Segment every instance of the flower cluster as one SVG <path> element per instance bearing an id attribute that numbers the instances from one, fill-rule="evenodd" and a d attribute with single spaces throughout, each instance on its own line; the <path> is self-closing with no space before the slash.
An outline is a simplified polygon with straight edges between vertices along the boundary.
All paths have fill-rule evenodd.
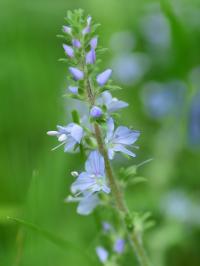
<path id="1" fill-rule="evenodd" d="M 121 254 L 125 252 L 125 248 L 126 242 L 124 238 L 120 233 L 116 231 L 116 230 L 111 224 L 107 222 L 103 222 L 102 225 L 103 232 L 104 236 L 104 243 L 105 241 L 107 245 L 106 249 L 105 247 L 101 245 L 96 247 L 96 253 L 101 263 L 105 265 L 118 265 L 116 263 Z"/>
<path id="2" fill-rule="evenodd" d="M 112 85 L 111 77 L 112 69 L 107 69 L 100 73 L 97 68 L 98 62 L 98 55 L 104 50 L 98 46 L 98 37 L 95 32 L 98 25 L 94 24 L 91 16 L 84 18 L 83 14 L 81 10 L 77 10 L 73 12 L 68 12 L 67 21 L 67 25 L 63 26 L 63 33 L 64 43 L 63 45 L 64 53 L 67 59 L 69 73 L 67 95 L 87 104 L 88 110 L 86 115 L 87 121 L 83 122 L 76 109 L 74 112 L 73 122 L 65 126 L 57 126 L 57 131 L 47 131 L 48 135 L 57 137 L 60 143 L 56 148 L 64 144 L 64 152 L 74 152 L 83 150 L 87 157 L 85 165 L 85 171 L 80 173 L 72 172 L 72 174 L 76 179 L 71 186 L 71 195 L 65 200 L 68 202 L 78 202 L 77 212 L 83 215 L 87 215 L 92 212 L 95 207 L 100 204 L 102 199 L 101 195 L 108 195 L 111 190 L 109 183 L 105 165 L 105 159 L 95 137 L 94 126 L 97 125 L 101 128 L 103 146 L 110 160 L 114 159 L 115 153 L 122 153 L 135 158 L 135 154 L 128 148 L 137 141 L 140 133 L 125 126 L 119 126 L 115 128 L 114 116 L 116 112 L 128 106 L 126 102 L 119 100 L 111 95 L 111 91 L 118 86 Z M 121 244 L 120 240 L 116 245 L 116 252 Z"/>

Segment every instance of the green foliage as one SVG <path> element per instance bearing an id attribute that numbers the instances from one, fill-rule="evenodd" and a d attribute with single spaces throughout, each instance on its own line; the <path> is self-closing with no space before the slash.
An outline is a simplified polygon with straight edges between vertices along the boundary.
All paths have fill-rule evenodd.
<path id="1" fill-rule="evenodd" d="M 187 144 L 189 114 L 192 94 L 200 88 L 189 79 L 189 72 L 200 64 L 199 43 L 200 39 L 199 28 L 199 1 L 166 1 L 159 6 L 155 1 L 96 1 L 92 0 L 80 1 L 27 1 L 1 0 L 0 5 L 1 11 L 0 21 L 2 26 L 0 30 L 2 38 L 0 44 L 1 71 L 0 76 L 1 95 L 0 100 L 0 120 L 1 124 L 0 151 L 1 168 L 0 177 L 0 266 L 41 266 L 46 265 L 50 266 L 79 265 L 86 266 L 90 263 L 80 255 L 76 249 L 68 248 L 62 252 L 39 232 L 35 229 L 27 230 L 22 243 L 16 239 L 23 224 L 6 221 L 5 216 L 26 217 L 26 221 L 32 221 L 57 237 L 61 236 L 80 246 L 82 250 L 88 251 L 92 256 L 96 257 L 94 249 L 88 248 L 93 242 L 94 236 L 98 236 L 100 228 L 99 220 L 117 220 L 112 211 L 106 212 L 103 205 L 100 212 L 89 218 L 77 217 L 73 206 L 66 206 L 63 202 L 68 192 L 71 171 L 82 165 L 81 155 L 64 156 L 63 152 L 50 152 L 53 142 L 46 137 L 46 131 L 54 127 L 58 120 L 61 125 L 69 119 L 70 115 L 62 115 L 66 107 L 65 98 L 60 99 L 66 84 L 66 65 L 58 63 L 57 59 L 63 57 L 62 40 L 69 40 L 66 34 L 62 33 L 55 39 L 56 34 L 60 33 L 60 26 L 66 10 L 81 7 L 102 23 L 102 27 L 95 26 L 99 33 L 103 45 L 109 47 L 110 37 L 113 33 L 129 30 L 134 37 L 135 43 L 131 53 L 144 53 L 150 60 L 150 71 L 138 82 L 128 85 L 123 85 L 123 97 L 130 103 L 130 110 L 124 110 L 124 124 L 133 124 L 135 128 L 141 129 L 142 133 L 136 158 L 126 164 L 121 156 L 116 163 L 117 167 L 124 167 L 125 177 L 122 172 L 118 175 L 121 180 L 136 182 L 141 181 L 140 176 L 148 179 L 145 185 L 127 186 L 126 196 L 131 209 L 139 212 L 139 222 L 142 214 L 137 210 L 151 210 L 152 218 L 145 220 L 144 228 L 151 226 L 154 219 L 157 223 L 147 231 L 145 242 L 155 266 L 200 266 L 199 248 L 200 242 L 198 209 L 199 197 L 200 156 L 198 146 L 194 149 Z M 189 84 L 184 111 L 176 120 L 174 116 L 167 119 L 155 120 L 144 111 L 141 95 L 144 83 L 152 80 L 164 82 L 173 79 L 180 79 Z M 150 46 L 141 29 L 143 16 L 160 14 L 160 10 L 167 20 L 171 35 L 171 45 L 168 51 Z M 178 198 L 180 190 L 185 196 L 179 201 L 175 212 L 170 212 L 165 200 L 170 198 L 174 204 L 172 194 Z M 106 67 L 117 51 L 104 54 L 99 66 Z M 137 167 L 141 161 L 152 156 L 155 160 L 141 168 Z M 120 265 L 131 266 L 133 258 L 131 252 Z M 71 18 L 74 24 L 82 16 L 79 10 L 75 18 Z M 33 190 L 29 188 L 33 186 L 33 171 L 38 172 Z M 93 265 L 101 265 L 96 258 Z M 122 95 L 122 91 L 117 89 L 116 94 Z M 133 214 L 135 224 L 138 218 Z M 100 49 L 97 53 L 107 52 Z M 190 205 L 184 210 L 185 203 Z M 170 205 L 174 211 L 175 205 Z M 154 31 L 157 35 L 157 26 Z M 27 197 L 29 202 L 27 207 Z"/>

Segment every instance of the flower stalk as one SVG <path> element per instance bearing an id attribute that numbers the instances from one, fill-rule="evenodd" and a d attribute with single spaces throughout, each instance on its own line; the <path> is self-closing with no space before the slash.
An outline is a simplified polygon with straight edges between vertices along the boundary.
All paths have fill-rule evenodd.
<path id="1" fill-rule="evenodd" d="M 117 179 L 112 168 L 111 162 L 117 152 L 125 154 L 133 158 L 136 156 L 128 147 L 135 143 L 140 135 L 139 131 L 132 130 L 125 126 L 118 126 L 115 130 L 114 116 L 115 118 L 115 112 L 128 106 L 128 103 L 113 97 L 109 90 L 119 87 L 112 85 L 110 78 L 113 70 L 107 69 L 100 73 L 98 72 L 96 67 L 97 63 L 96 59 L 98 54 L 101 49 L 98 48 L 98 36 L 94 35 L 97 24 L 94 24 L 91 16 L 84 18 L 82 10 L 76 10 L 73 12 L 69 11 L 67 17 L 68 25 L 63 27 L 64 37 L 66 44 L 63 44 L 64 51 L 69 63 L 69 73 L 68 96 L 83 102 L 87 109 L 86 120 L 84 120 L 84 116 L 80 117 L 77 110 L 72 110 L 72 116 L 73 122 L 65 126 L 57 126 L 57 130 L 46 132 L 51 136 L 56 136 L 60 143 L 57 147 L 64 146 L 64 152 L 80 152 L 86 160 L 85 163 L 85 170 L 82 172 L 72 171 L 72 176 L 76 178 L 71 187 L 71 193 L 66 200 L 66 202 L 78 202 L 77 212 L 82 215 L 88 215 L 99 205 L 103 202 L 109 205 L 109 200 L 110 191 L 113 200 L 116 212 L 121 221 L 121 228 L 123 236 L 116 235 L 111 241 L 115 240 L 111 249 L 114 254 L 123 254 L 125 243 L 125 237 L 129 242 L 138 260 L 140 266 L 150 266 L 142 242 L 141 234 L 142 230 L 138 230 L 135 218 L 129 210 L 126 204 L 122 188 Z M 96 251 L 99 258 L 102 263 L 108 266 L 107 261 L 112 263 L 108 265 L 118 265 L 113 263 L 112 257 L 104 247 L 98 247 Z M 131 169 L 127 169 L 129 174 Z"/>
<path id="2" fill-rule="evenodd" d="M 113 195 L 116 207 L 118 207 L 115 209 L 122 213 L 124 217 L 130 221 L 131 221 L 130 213 L 126 205 L 124 197 L 116 178 L 115 177 L 112 168 L 111 164 L 108 157 L 108 153 L 105 147 L 101 133 L 101 130 L 97 122 L 94 124 L 95 136 L 98 144 L 98 148 L 104 159 L 105 163 L 106 174 L 109 180 L 109 183 L 111 188 L 111 192 Z M 124 223 L 127 231 L 128 237 L 134 252 L 134 254 L 136 254 L 138 260 L 141 266 L 149 266 L 150 264 L 143 246 L 142 242 L 137 235 L 136 231 L 134 229 L 134 225 L 129 223 L 130 224 L 126 224 L 125 218 L 122 222 Z M 92 106 L 94 100 L 94 96 L 92 94 L 92 89 L 91 89 L 89 80 L 88 80 L 87 84 L 87 89 L 88 97 L 90 100 L 90 102 Z"/>

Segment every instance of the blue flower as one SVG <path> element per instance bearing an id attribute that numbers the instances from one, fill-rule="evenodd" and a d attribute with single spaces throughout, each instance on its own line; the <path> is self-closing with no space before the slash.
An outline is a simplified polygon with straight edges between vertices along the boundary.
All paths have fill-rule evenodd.
<path id="1" fill-rule="evenodd" d="M 102 263 L 105 263 L 107 261 L 109 254 L 107 250 L 103 247 L 102 246 L 98 246 L 96 249 L 96 253 L 99 259 Z"/>
<path id="2" fill-rule="evenodd" d="M 109 118 L 107 121 L 107 133 L 105 141 L 106 144 L 108 149 L 108 153 L 109 159 L 113 159 L 114 157 L 115 152 L 121 152 L 130 156 L 135 157 L 136 155 L 125 147 L 128 145 L 130 145 L 136 142 L 140 134 L 140 132 L 131 130 L 128 128 L 123 126 L 119 126 L 114 132 L 114 123 L 112 118 Z"/>
<path id="3" fill-rule="evenodd" d="M 81 215 L 89 215 L 96 207 L 96 206 L 100 204 L 100 201 L 97 194 L 92 194 L 88 192 L 84 192 L 82 197 L 75 197 L 69 196 L 66 200 L 66 202 L 79 202 L 77 209 L 77 213 Z"/>
<path id="4" fill-rule="evenodd" d="M 62 143 L 53 149 L 54 150 L 62 145 L 64 145 L 64 150 L 65 152 L 72 151 L 74 148 L 76 144 L 80 144 L 81 141 L 84 133 L 82 127 L 74 123 L 71 123 L 65 127 L 61 126 L 57 126 L 58 131 L 48 131 L 47 134 L 51 136 L 55 136 L 57 137 L 59 142 L 61 142 Z"/>
<path id="5" fill-rule="evenodd" d="M 106 91 L 105 91 L 101 94 L 100 98 L 96 101 L 101 105 L 105 105 L 107 109 L 108 113 L 112 113 L 120 109 L 124 108 L 128 106 L 128 103 L 125 102 L 117 99 L 118 98 L 113 98 L 110 92 Z"/>
<path id="6" fill-rule="evenodd" d="M 84 35 L 88 34 L 91 30 L 91 22 L 92 18 L 93 17 L 89 16 L 87 18 L 87 26 L 82 30 L 82 34 Z"/>
<path id="7" fill-rule="evenodd" d="M 86 55 L 86 64 L 94 64 L 96 60 L 96 53 L 94 49 L 91 49 Z"/>
<path id="8" fill-rule="evenodd" d="M 74 58 L 74 53 L 73 48 L 65 44 L 63 44 L 63 47 L 66 54 L 67 55 L 72 58 L 73 56 Z"/>
<path id="9" fill-rule="evenodd" d="M 95 50 L 97 46 L 98 39 L 99 38 L 95 37 L 91 39 L 90 44 L 91 49 L 86 55 L 86 64 L 94 64 L 96 60 L 96 54 Z"/>
<path id="10" fill-rule="evenodd" d="M 108 69 L 98 75 L 96 79 L 98 84 L 100 85 L 98 86 L 104 86 L 110 77 L 112 73 L 112 70 L 110 69 Z"/>
<path id="11" fill-rule="evenodd" d="M 199 92 L 195 94 L 192 100 L 192 103 L 190 108 L 189 117 L 189 144 L 196 148 L 199 148 L 200 144 L 200 92 Z"/>
<path id="12" fill-rule="evenodd" d="M 103 222 L 102 223 L 103 230 L 106 234 L 107 233 L 111 231 L 113 231 L 113 228 L 111 224 L 105 221 Z"/>
<path id="13" fill-rule="evenodd" d="M 72 67 L 69 67 L 69 70 L 75 80 L 82 80 L 84 77 L 84 73 L 80 70 L 76 68 Z"/>
<path id="14" fill-rule="evenodd" d="M 72 94 L 77 95 L 78 93 L 78 87 L 76 86 L 69 86 L 68 89 Z"/>
<path id="15" fill-rule="evenodd" d="M 123 253 L 124 249 L 125 243 L 124 239 L 119 238 L 117 239 L 116 239 L 113 249 L 116 253 L 120 254 Z"/>
<path id="16" fill-rule="evenodd" d="M 98 37 L 97 36 L 93 38 L 92 38 L 90 42 L 91 49 L 94 49 L 95 50 L 97 46 L 98 42 Z"/>
<path id="17" fill-rule="evenodd" d="M 91 117 L 96 118 L 97 118 L 101 117 L 103 113 L 101 109 L 102 108 L 100 108 L 97 106 L 93 106 L 90 111 L 90 113 Z"/>
<path id="18" fill-rule="evenodd" d="M 77 48 L 80 48 L 81 46 L 81 42 L 77 39 L 73 39 L 72 41 L 72 45 Z"/>
<path id="19" fill-rule="evenodd" d="M 110 193 L 110 189 L 107 185 L 105 174 L 105 165 L 104 160 L 101 154 L 97 151 L 92 151 L 89 156 L 85 164 L 85 169 L 86 171 L 81 173 L 78 177 L 76 181 L 72 184 L 71 189 L 71 190 L 73 194 L 78 193 L 90 192 L 91 194 L 102 191 L 106 193 Z"/>

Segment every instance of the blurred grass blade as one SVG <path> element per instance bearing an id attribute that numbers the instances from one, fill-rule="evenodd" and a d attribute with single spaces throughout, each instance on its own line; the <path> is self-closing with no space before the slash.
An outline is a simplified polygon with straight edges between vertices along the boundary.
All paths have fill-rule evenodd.
<path id="1" fill-rule="evenodd" d="M 92 261 L 92 258 L 85 252 L 84 252 L 82 248 L 74 244 L 67 240 L 63 239 L 60 237 L 56 235 L 55 235 L 48 231 L 30 222 L 20 219 L 12 217 L 6 217 L 10 220 L 17 223 L 22 225 L 36 232 L 42 236 L 46 239 L 58 246 L 66 250 L 67 249 L 72 249 L 76 250 L 79 254 L 86 258 L 87 260 L 91 262 L 91 264 L 95 262 Z"/>

